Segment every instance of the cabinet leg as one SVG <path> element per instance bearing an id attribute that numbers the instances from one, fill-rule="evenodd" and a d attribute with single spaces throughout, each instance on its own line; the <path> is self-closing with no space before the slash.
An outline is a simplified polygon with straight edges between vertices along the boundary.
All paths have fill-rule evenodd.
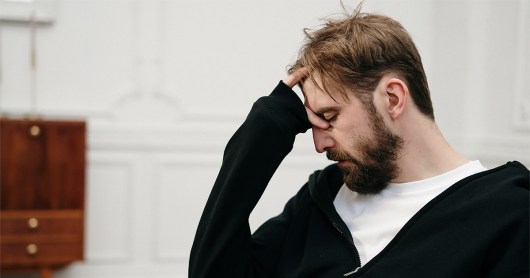
<path id="1" fill-rule="evenodd" d="M 40 277 L 43 278 L 53 278 L 52 270 L 49 268 L 43 268 L 41 269 L 40 270 Z"/>

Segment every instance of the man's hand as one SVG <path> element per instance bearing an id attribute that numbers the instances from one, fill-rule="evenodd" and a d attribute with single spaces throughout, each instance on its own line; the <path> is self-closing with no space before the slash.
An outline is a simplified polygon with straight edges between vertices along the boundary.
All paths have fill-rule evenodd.
<path id="1" fill-rule="evenodd" d="M 308 70 L 304 67 L 297 70 L 283 80 L 284 83 L 291 88 L 301 81 L 303 78 L 307 76 L 308 72 Z M 321 129 L 326 129 L 329 127 L 329 123 L 325 120 L 318 116 L 312 111 L 307 107 L 305 105 L 305 107 L 310 123 L 314 126 Z"/>

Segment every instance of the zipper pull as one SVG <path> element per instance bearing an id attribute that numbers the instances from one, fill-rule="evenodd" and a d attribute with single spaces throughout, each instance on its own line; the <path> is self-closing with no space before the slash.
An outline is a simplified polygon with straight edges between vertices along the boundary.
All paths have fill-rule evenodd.
<path id="1" fill-rule="evenodd" d="M 343 276 L 346 277 L 351 275 L 357 272 L 360 268 L 361 267 L 357 267 L 356 269 L 350 272 L 344 274 Z"/>

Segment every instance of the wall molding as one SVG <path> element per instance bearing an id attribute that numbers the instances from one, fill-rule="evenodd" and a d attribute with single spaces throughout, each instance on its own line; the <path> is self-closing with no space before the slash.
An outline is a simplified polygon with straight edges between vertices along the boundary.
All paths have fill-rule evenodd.
<path id="1" fill-rule="evenodd" d="M 239 124 L 229 123 L 222 124 L 214 123 L 196 123 L 191 125 L 185 124 L 178 126 L 169 126 L 149 127 L 132 125 L 120 128 L 112 128 L 104 129 L 92 128 L 89 137 L 89 146 L 91 150 L 103 151 L 107 150 L 168 152 L 185 153 L 218 153 L 223 151 L 229 139 L 238 128 Z M 530 163 L 530 157 L 524 157 L 530 155 L 530 144 L 529 135 L 524 132 L 517 135 L 506 136 L 502 135 L 495 136 L 459 134 L 447 134 L 446 137 L 450 143 L 460 150 L 485 157 L 503 159 L 511 157 Z M 306 133 L 297 137 L 291 156 L 302 157 L 297 162 L 304 163 L 305 159 L 314 156 L 314 149 L 311 132 L 307 131 Z"/>
<path id="2" fill-rule="evenodd" d="M 79 262 L 70 265 L 54 274 L 58 277 L 79 278 L 91 278 L 95 277 L 100 278 L 113 278 L 120 277 L 143 278 L 147 277 L 152 278 L 183 278 L 187 277 L 187 262 L 183 263 L 161 264 L 145 263 L 147 264 L 95 264 L 83 262 Z"/>
<path id="3" fill-rule="evenodd" d="M 530 18 L 530 3 L 527 1 L 520 1 L 520 7 L 518 17 L 519 24 L 518 26 L 517 47 L 516 51 L 518 59 L 517 60 L 515 76 L 516 80 L 515 81 L 516 91 L 514 104 L 514 125 L 516 129 L 530 131 L 530 90 L 527 85 L 530 74 Z"/>
<path id="4" fill-rule="evenodd" d="M 124 188 L 118 188 L 125 204 L 122 210 L 123 214 L 118 216 L 125 219 L 123 227 L 115 227 L 121 229 L 120 238 L 125 238 L 124 242 L 124 246 L 120 249 L 110 251 L 108 250 L 98 250 L 97 247 L 91 249 L 89 240 L 98 241 L 91 233 L 86 232 L 85 255 L 86 260 L 93 262 L 111 262 L 120 263 L 132 261 L 132 236 L 130 232 L 132 231 L 132 212 L 131 207 L 132 201 L 131 190 L 126 186 L 134 184 L 134 156 L 128 154 L 118 153 L 99 152 L 89 151 L 87 154 L 87 176 L 86 189 L 87 193 L 85 206 L 87 219 L 85 220 L 87 229 L 92 221 L 100 222 L 94 217 L 102 215 L 92 215 L 93 211 L 96 207 L 101 206 L 101 199 L 97 202 L 91 199 L 89 192 L 93 192 L 94 187 L 98 187 L 95 181 L 91 179 L 95 166 L 102 167 L 110 172 L 114 166 L 122 169 L 125 173 L 123 182 Z M 112 183 L 113 188 L 115 188 L 115 183 Z M 107 240 L 111 241 L 113 239 L 109 238 Z"/>
<path id="5" fill-rule="evenodd" d="M 165 263 L 187 263 L 189 259 L 189 254 L 191 246 L 179 246 L 179 242 L 174 249 L 170 247 L 163 234 L 163 216 L 182 213 L 182 211 L 172 211 L 173 206 L 178 207 L 182 205 L 164 203 L 163 195 L 169 193 L 164 191 L 164 184 L 163 174 L 167 171 L 182 174 L 182 169 L 188 169 L 192 168 L 199 169 L 216 169 L 208 172 L 211 177 L 211 182 L 213 185 L 217 171 L 221 164 L 221 160 L 219 156 L 212 154 L 163 154 L 154 156 L 154 192 L 153 196 L 156 205 L 153 211 L 153 235 L 154 239 L 153 254 L 153 258 L 156 262 Z M 194 234 L 195 230 L 195 224 L 191 225 L 187 222 L 178 222 L 176 226 L 168 225 L 179 230 L 191 229 Z M 199 201 L 194 199 L 195 203 L 203 201 L 206 202 L 211 186 L 205 187 L 197 187 L 198 191 L 204 200 Z M 189 210 L 199 209 L 201 212 L 203 204 L 193 207 L 185 206 Z M 180 193 L 188 192 L 185 186 L 180 186 Z M 195 217 L 197 224 L 200 217 L 200 214 Z M 176 237 L 178 233 L 175 230 L 172 234 Z M 179 184 L 174 184 L 175 187 L 179 187 Z M 176 190 L 174 187 L 170 189 Z M 183 199 L 177 199 L 176 201 Z"/>

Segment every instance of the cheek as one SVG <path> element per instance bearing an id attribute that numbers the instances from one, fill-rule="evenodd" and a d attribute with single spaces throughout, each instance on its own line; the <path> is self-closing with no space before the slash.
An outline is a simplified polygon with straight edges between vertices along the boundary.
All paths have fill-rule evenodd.
<path id="1" fill-rule="evenodd" d="M 340 114 L 336 122 L 333 124 L 335 136 L 338 144 L 345 148 L 351 149 L 370 141 L 373 136 L 372 128 L 366 111 L 361 107 L 360 103 L 353 103 L 348 108 L 343 110 L 343 113 Z"/>
<path id="2" fill-rule="evenodd" d="M 334 137 L 336 141 L 336 145 L 341 149 L 346 151 L 351 154 L 355 153 L 355 151 L 357 144 L 361 139 L 361 137 L 354 127 L 350 126 L 338 126 L 340 127 L 334 128 L 333 132 L 335 133 L 333 137 Z"/>
<path id="3" fill-rule="evenodd" d="M 346 151 L 355 157 L 359 156 L 363 149 L 366 149 L 366 147 L 374 142 L 374 136 L 372 130 L 366 122 L 352 122 L 346 125 L 339 126 L 334 130 L 336 133 L 335 137 L 336 139 L 336 144 L 342 149 Z"/>
<path id="4" fill-rule="evenodd" d="M 340 124 L 337 124 L 334 128 L 337 133 L 337 137 L 343 138 L 351 140 L 360 138 L 371 137 L 371 128 L 368 122 L 363 120 L 351 120 L 350 122 L 346 121 Z"/>

